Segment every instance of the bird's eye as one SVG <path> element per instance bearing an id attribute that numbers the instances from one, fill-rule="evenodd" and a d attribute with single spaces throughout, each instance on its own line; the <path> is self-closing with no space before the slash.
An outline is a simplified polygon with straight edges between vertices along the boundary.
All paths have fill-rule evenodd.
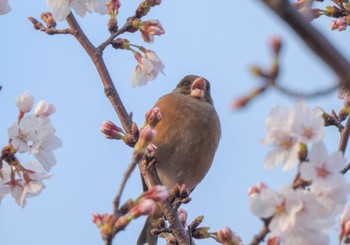
<path id="1" fill-rule="evenodd" d="M 183 85 L 184 87 L 189 88 L 190 88 L 191 84 L 191 82 L 189 81 L 185 81 Z"/>

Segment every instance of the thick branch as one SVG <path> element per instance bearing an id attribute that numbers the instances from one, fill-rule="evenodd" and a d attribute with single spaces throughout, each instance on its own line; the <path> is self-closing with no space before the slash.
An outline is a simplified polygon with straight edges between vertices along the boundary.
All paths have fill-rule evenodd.
<path id="1" fill-rule="evenodd" d="M 86 51 L 89 55 L 93 62 L 101 78 L 104 88 L 105 95 L 107 96 L 116 112 L 119 118 L 124 129 L 127 133 L 131 133 L 132 129 L 132 119 L 127 112 L 124 106 L 114 85 L 107 68 L 104 62 L 101 49 L 95 48 L 86 36 L 83 31 L 80 27 L 72 13 L 70 13 L 66 19 L 69 25 L 72 34 L 76 38 Z"/>
<path id="2" fill-rule="evenodd" d="M 340 140 L 338 150 L 344 153 L 346 153 L 345 152 L 348 142 L 350 134 L 350 116 L 347 120 L 345 127 L 341 130 L 340 136 Z"/>
<path id="3" fill-rule="evenodd" d="M 190 244 L 190 239 L 183 228 L 183 227 L 179 219 L 176 211 L 168 200 L 160 202 L 159 203 L 159 204 L 165 215 L 168 221 L 171 225 L 173 230 L 173 234 L 175 237 L 179 245 L 186 245 Z M 141 165 L 141 172 L 150 182 L 152 186 L 159 185 L 161 185 L 161 182 L 159 178 L 155 167 L 153 163 L 149 164 L 144 161 Z"/>
<path id="4" fill-rule="evenodd" d="M 350 64 L 340 52 L 317 30 L 300 14 L 296 10 L 290 3 L 288 0 L 262 0 L 263 4 L 264 3 L 272 10 L 294 30 L 308 47 L 328 65 L 334 72 L 338 76 L 340 85 L 350 90 Z"/>

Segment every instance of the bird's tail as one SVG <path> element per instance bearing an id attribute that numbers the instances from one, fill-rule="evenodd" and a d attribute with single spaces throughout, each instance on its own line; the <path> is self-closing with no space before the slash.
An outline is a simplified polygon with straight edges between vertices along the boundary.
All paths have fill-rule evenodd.
<path id="1" fill-rule="evenodd" d="M 155 219 L 150 216 L 149 216 L 146 221 L 142 230 L 137 241 L 137 245 L 146 245 L 144 244 L 151 245 L 156 245 L 158 237 L 154 235 L 152 235 L 150 231 L 151 231 L 152 227 L 152 223 L 154 220 Z"/>

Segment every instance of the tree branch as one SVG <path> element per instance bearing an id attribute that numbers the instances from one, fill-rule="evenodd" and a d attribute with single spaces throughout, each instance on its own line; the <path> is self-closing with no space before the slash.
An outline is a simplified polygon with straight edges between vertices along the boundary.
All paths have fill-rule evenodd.
<path id="1" fill-rule="evenodd" d="M 306 18 L 297 12 L 295 8 L 292 6 L 288 0 L 260 0 L 265 4 L 273 11 L 292 28 L 295 32 L 310 49 L 328 65 L 339 78 L 339 85 L 350 91 L 350 63 L 346 59 L 327 39 L 306 20 Z"/>
<path id="2" fill-rule="evenodd" d="M 44 32 L 49 35 L 60 34 L 71 34 L 70 31 L 70 29 L 65 29 L 59 30 L 53 27 L 47 28 L 49 27 L 46 27 L 36 19 L 30 16 L 28 18 L 32 23 L 34 27 L 34 29 L 39 30 L 43 32 Z"/>
<path id="3" fill-rule="evenodd" d="M 129 165 L 127 170 L 124 174 L 124 177 L 120 186 L 117 194 L 114 200 L 114 213 L 115 217 L 118 217 L 119 211 L 119 206 L 121 197 L 126 184 L 128 179 L 129 179 L 138 162 L 133 160 Z"/>
<path id="4" fill-rule="evenodd" d="M 344 155 L 347 146 L 350 134 L 350 116 L 347 120 L 345 127 L 341 130 L 340 136 L 340 140 L 338 150 L 342 152 L 343 152 Z"/>
<path id="5" fill-rule="evenodd" d="M 86 51 L 92 60 L 101 78 L 104 88 L 105 94 L 110 101 L 118 116 L 125 131 L 130 135 L 132 131 L 132 119 L 127 112 L 124 106 L 114 85 L 104 61 L 102 54 L 103 54 L 102 50 L 94 47 L 85 34 L 77 22 L 75 18 L 71 12 L 66 19 L 69 25 L 72 34 L 79 42 Z"/>
<path id="6" fill-rule="evenodd" d="M 168 200 L 163 201 L 159 202 L 159 204 L 164 213 L 164 214 L 171 225 L 173 230 L 173 234 L 177 241 L 179 245 L 186 245 L 190 244 L 190 239 L 186 232 L 185 231 L 179 219 L 176 211 Z M 149 180 L 152 186 L 159 185 L 161 185 L 161 182 L 158 176 L 155 166 L 154 162 L 155 161 L 151 162 L 148 160 L 143 160 L 139 166 L 140 166 L 140 170 L 143 176 Z"/>

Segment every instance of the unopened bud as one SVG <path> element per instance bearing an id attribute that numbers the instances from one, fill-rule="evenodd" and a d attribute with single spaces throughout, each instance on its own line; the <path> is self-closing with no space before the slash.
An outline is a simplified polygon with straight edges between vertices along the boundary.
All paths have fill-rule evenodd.
<path id="1" fill-rule="evenodd" d="M 149 190 L 145 191 L 141 196 L 143 198 L 147 199 L 151 199 L 156 202 L 162 201 L 166 200 L 169 195 L 169 193 L 166 187 L 165 186 L 157 185 L 156 186 L 152 186 Z"/>
<path id="2" fill-rule="evenodd" d="M 232 232 L 230 228 L 228 227 L 226 227 L 222 229 L 218 231 L 217 230 L 216 236 L 217 234 L 216 240 L 221 243 L 225 245 L 243 245 L 243 243 L 241 239 L 236 233 Z"/>
<path id="3" fill-rule="evenodd" d="M 112 34 L 116 33 L 118 30 L 118 23 L 116 18 L 113 18 L 111 17 L 108 22 L 107 27 L 108 25 L 108 31 Z"/>
<path id="4" fill-rule="evenodd" d="M 156 206 L 156 202 L 150 199 L 141 199 L 130 211 L 128 214 L 129 219 L 134 219 L 142 215 L 151 215 L 154 213 Z"/>
<path id="5" fill-rule="evenodd" d="M 268 239 L 266 244 L 269 245 L 279 245 L 281 244 L 281 240 L 280 237 L 272 236 L 271 238 L 271 235 Z"/>
<path id="6" fill-rule="evenodd" d="M 271 37 L 270 40 L 270 44 L 272 48 L 272 50 L 275 56 L 278 56 L 280 52 L 282 46 L 282 42 L 280 38 L 278 37 Z"/>
<path id="7" fill-rule="evenodd" d="M 116 18 L 117 15 L 120 7 L 121 5 L 120 1 L 118 0 L 111 0 L 111 1 L 106 3 L 106 4 L 110 18 Z"/>
<path id="8" fill-rule="evenodd" d="M 192 236 L 197 239 L 202 239 L 209 238 L 210 236 L 209 229 L 211 228 L 207 227 L 202 227 L 198 228 L 193 231 L 192 232 Z"/>
<path id="9" fill-rule="evenodd" d="M 134 151 L 136 155 L 145 155 L 147 152 L 147 148 L 153 139 L 153 138 L 155 135 L 156 131 L 152 129 L 149 125 L 147 125 L 141 129 L 139 138 L 137 142 L 134 147 Z"/>
<path id="10" fill-rule="evenodd" d="M 178 216 L 181 223 L 183 227 L 186 227 L 187 217 L 187 211 L 181 208 L 180 208 L 178 212 Z"/>
<path id="11" fill-rule="evenodd" d="M 202 222 L 204 220 L 204 216 L 202 215 L 200 216 L 199 216 L 196 218 L 195 219 L 190 225 L 190 227 L 195 228 L 199 226 Z"/>
<path id="12" fill-rule="evenodd" d="M 137 9 L 136 8 L 135 15 L 139 18 L 140 18 L 146 15 L 147 15 L 150 10 L 150 6 L 146 3 L 148 2 L 142 1 L 144 2 L 141 2 Z"/>
<path id="13" fill-rule="evenodd" d="M 54 28 L 56 27 L 56 23 L 51 13 L 49 12 L 44 12 L 46 13 L 42 13 L 40 17 L 41 17 L 41 18 L 45 23 L 48 28 Z"/>
<path id="14" fill-rule="evenodd" d="M 21 95 L 16 97 L 16 105 L 19 110 L 24 113 L 25 113 L 30 111 L 34 103 L 34 97 L 27 91 Z"/>
<path id="15" fill-rule="evenodd" d="M 112 46 L 116 49 L 122 49 L 129 50 L 130 48 L 130 44 L 129 40 L 120 38 L 115 39 L 112 43 Z"/>
<path id="16" fill-rule="evenodd" d="M 103 134 L 104 134 L 105 138 L 110 139 L 116 139 L 118 140 L 123 139 L 124 135 L 124 131 L 119 127 L 114 124 L 113 122 L 109 121 L 104 121 L 102 124 L 100 129 Z"/>
<path id="17" fill-rule="evenodd" d="M 155 127 L 162 118 L 160 111 L 158 107 L 154 107 L 146 113 L 145 117 L 146 119 L 146 123 L 150 125 L 152 128 Z"/>
<path id="18" fill-rule="evenodd" d="M 42 100 L 42 101 L 39 102 L 34 111 L 34 115 L 38 117 L 47 117 L 53 114 L 56 110 L 56 109 L 53 104 L 48 103 Z"/>

